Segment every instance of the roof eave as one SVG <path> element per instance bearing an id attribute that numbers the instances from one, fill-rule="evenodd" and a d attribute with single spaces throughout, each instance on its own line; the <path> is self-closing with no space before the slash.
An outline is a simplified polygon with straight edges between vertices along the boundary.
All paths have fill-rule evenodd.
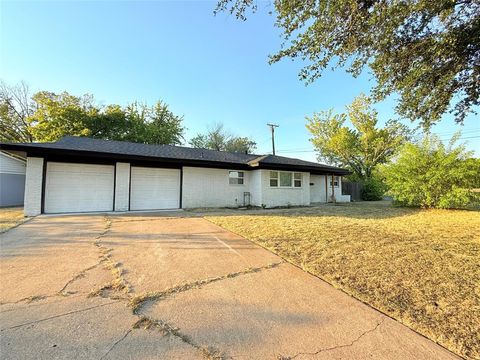
<path id="1" fill-rule="evenodd" d="M 31 144 L 0 143 L 0 150 L 13 150 L 26 152 L 28 156 L 37 156 L 41 157 L 58 156 L 69 156 L 90 158 L 109 159 L 120 161 L 135 161 L 157 163 L 177 164 L 184 166 L 201 166 L 219 168 L 232 168 L 242 170 L 252 170 L 261 169 L 299 171 L 309 172 L 313 174 L 328 175 L 348 175 L 352 173 L 346 169 L 315 166 L 284 164 L 265 164 L 260 161 L 263 157 L 258 158 L 246 163 L 240 163 L 225 161 L 202 160 L 196 159 L 183 159 L 153 156 L 124 154 L 83 150 L 74 150 L 43 146 L 38 146 Z"/>
<path id="2" fill-rule="evenodd" d="M 34 157 L 47 157 L 70 156 L 82 158 L 87 158 L 110 159 L 118 161 L 141 162 L 176 164 L 184 166 L 200 166 L 220 168 L 227 167 L 242 170 L 247 170 L 250 168 L 247 164 L 224 161 L 219 161 L 192 159 L 183 159 L 163 157 L 143 155 L 122 154 L 116 153 L 81 150 L 62 149 L 47 147 L 30 146 L 29 144 L 10 144 L 0 143 L 0 150 L 12 150 L 23 151 L 27 153 L 27 156 Z"/>

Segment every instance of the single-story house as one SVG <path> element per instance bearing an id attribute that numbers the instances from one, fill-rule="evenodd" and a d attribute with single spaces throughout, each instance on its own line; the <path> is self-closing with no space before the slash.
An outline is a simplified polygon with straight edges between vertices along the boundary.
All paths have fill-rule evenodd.
<path id="1" fill-rule="evenodd" d="M 21 206 L 24 202 L 25 179 L 26 167 L 26 161 L 20 157 L 2 152 L 0 152 L 0 207 L 13 206 Z"/>
<path id="2" fill-rule="evenodd" d="M 305 205 L 330 201 L 345 202 L 350 201 L 350 196 L 341 194 L 341 177 L 350 173 L 344 169 L 281 156 L 236 153 L 167 145 L 152 145 L 118 141 L 101 140 L 82 137 L 66 136 L 56 142 L 46 143 L 0 143 L 0 149 L 24 154 L 27 159 L 24 211 L 29 216 L 45 213 L 58 213 L 151 210 L 208 207 L 234 207 L 250 205 L 268 207 Z"/>

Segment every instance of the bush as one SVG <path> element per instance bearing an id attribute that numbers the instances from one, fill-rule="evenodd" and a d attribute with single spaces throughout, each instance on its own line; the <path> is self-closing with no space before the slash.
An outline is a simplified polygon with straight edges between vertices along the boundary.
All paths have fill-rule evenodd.
<path id="1" fill-rule="evenodd" d="M 385 185 L 379 180 L 374 178 L 363 181 L 363 186 L 361 192 L 361 196 L 362 200 L 367 201 L 375 201 L 382 200 L 385 192 Z"/>
<path id="2" fill-rule="evenodd" d="M 397 203 L 407 206 L 415 206 L 427 208 L 462 208 L 474 205 L 474 194 L 471 189 L 479 186 L 480 168 L 480 160 L 472 158 L 472 153 L 465 150 L 464 145 L 454 146 L 458 135 L 451 139 L 449 146 L 445 146 L 437 136 L 427 136 L 417 144 L 407 144 L 401 149 L 396 161 L 384 167 L 383 172 L 389 192 Z"/>

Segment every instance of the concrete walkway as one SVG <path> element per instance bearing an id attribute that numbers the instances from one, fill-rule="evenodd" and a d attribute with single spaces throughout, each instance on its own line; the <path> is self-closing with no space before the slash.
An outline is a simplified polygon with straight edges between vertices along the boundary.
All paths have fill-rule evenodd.
<path id="1" fill-rule="evenodd" d="M 458 359 L 453 354 L 396 322 L 320 280 L 285 262 L 280 258 L 248 241 L 224 230 L 201 218 L 145 215 L 139 216 L 74 216 L 40 217 L 0 235 L 0 358 L 5 359 L 193 359 L 212 358 L 285 359 Z"/>

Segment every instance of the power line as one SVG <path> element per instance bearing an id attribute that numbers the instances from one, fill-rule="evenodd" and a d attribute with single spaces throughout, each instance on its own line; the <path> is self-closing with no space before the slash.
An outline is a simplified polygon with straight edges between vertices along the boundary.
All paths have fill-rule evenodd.
<path id="1" fill-rule="evenodd" d="M 317 150 L 295 150 L 291 151 L 287 150 L 277 150 L 277 152 L 284 153 L 295 153 L 310 152 L 314 152 Z"/>
<path id="2" fill-rule="evenodd" d="M 287 149 L 277 150 L 277 152 L 295 151 L 311 150 L 311 149 L 309 146 L 308 148 L 304 147 L 305 148 L 293 148 Z"/>
<path id="3" fill-rule="evenodd" d="M 457 140 L 473 139 L 476 138 L 480 138 L 480 135 L 478 136 L 462 137 Z M 447 140 L 449 139 L 445 139 L 443 140 Z"/>
<path id="4" fill-rule="evenodd" d="M 280 150 L 277 150 L 277 152 L 282 153 L 308 153 L 315 152 L 318 150 L 311 150 L 313 149 L 307 150 L 303 150 L 297 149 L 299 150 L 291 149 L 284 149 Z M 464 140 L 480 138 L 480 135 L 476 136 L 472 136 L 462 137 L 457 140 Z M 443 141 L 447 141 L 450 139 L 440 139 Z"/>
<path id="5" fill-rule="evenodd" d="M 450 132 L 442 132 L 438 133 L 432 132 L 433 133 L 440 136 L 444 136 L 453 135 L 459 132 L 463 135 L 464 134 L 466 134 L 480 132 L 480 128 L 474 128 L 476 129 L 472 129 L 462 130 L 460 129 L 456 131 Z"/>

